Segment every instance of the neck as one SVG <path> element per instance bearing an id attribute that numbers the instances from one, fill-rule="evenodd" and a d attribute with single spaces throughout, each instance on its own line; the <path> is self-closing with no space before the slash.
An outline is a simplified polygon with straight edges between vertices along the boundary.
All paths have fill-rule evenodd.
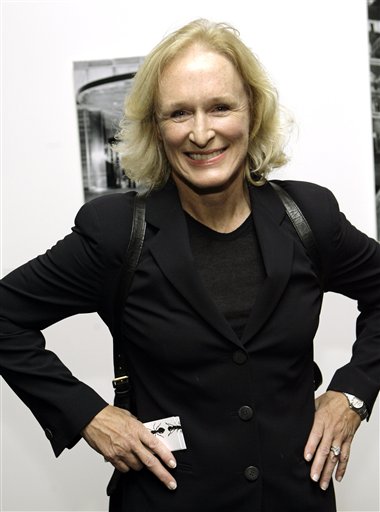
<path id="1" fill-rule="evenodd" d="M 178 190 L 181 203 L 184 210 L 199 222 L 218 232 L 225 233 L 231 232 L 238 228 L 247 218 L 251 210 L 248 187 L 244 179 L 243 179 L 224 190 L 204 190 L 198 191 L 188 187 L 175 179 Z"/>

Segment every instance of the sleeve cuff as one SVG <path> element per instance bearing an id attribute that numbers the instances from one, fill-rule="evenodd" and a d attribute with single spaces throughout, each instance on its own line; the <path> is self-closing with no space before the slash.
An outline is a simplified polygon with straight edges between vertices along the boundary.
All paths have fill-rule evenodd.
<path id="1" fill-rule="evenodd" d="M 368 410 L 369 417 L 377 397 L 378 393 L 377 385 L 364 373 L 359 369 L 350 364 L 348 364 L 336 371 L 327 389 L 329 390 L 352 394 L 364 401 Z"/>

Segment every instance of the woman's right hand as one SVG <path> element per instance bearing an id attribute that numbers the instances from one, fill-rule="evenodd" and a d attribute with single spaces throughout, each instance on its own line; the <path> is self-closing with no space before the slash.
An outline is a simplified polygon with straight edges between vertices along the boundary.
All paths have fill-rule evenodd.
<path id="1" fill-rule="evenodd" d="M 145 467 L 150 471 L 172 491 L 178 486 L 173 477 L 165 468 L 163 463 L 172 468 L 176 468 L 176 462 L 171 451 L 139 421 L 129 411 L 109 405 L 96 415 L 93 419 L 82 431 L 82 435 L 89 445 L 99 453 L 119 471 L 126 472 L 132 469 L 137 471 Z"/>

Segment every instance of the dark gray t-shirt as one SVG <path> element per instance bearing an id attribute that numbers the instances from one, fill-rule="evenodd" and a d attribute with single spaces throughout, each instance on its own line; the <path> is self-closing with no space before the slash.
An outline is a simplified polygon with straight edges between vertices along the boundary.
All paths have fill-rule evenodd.
<path id="1" fill-rule="evenodd" d="M 243 224 L 231 233 L 219 233 L 198 222 L 191 215 L 186 214 L 191 247 L 196 266 L 206 289 L 239 338 L 241 338 L 246 324 L 260 288 L 265 276 L 265 272 L 252 216 L 250 215 Z"/>

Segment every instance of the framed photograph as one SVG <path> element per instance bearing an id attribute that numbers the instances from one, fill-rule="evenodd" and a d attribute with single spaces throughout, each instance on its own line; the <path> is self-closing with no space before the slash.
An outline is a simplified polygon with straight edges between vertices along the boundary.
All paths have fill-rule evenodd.
<path id="1" fill-rule="evenodd" d="M 122 115 L 125 98 L 129 91 L 136 71 L 144 58 L 140 57 L 117 59 L 74 62 L 74 78 L 80 146 L 82 176 L 85 202 L 99 195 L 114 192 L 121 192 L 129 188 L 135 188 L 135 184 L 124 175 L 120 166 L 118 155 L 112 148 Z"/>
<path id="2" fill-rule="evenodd" d="M 377 239 L 380 240 L 380 0 L 368 0 L 368 26 L 369 42 L 370 64 L 370 77 L 371 93 L 372 115 L 373 150 L 374 154 L 374 166 L 376 194 L 377 228 Z"/>

